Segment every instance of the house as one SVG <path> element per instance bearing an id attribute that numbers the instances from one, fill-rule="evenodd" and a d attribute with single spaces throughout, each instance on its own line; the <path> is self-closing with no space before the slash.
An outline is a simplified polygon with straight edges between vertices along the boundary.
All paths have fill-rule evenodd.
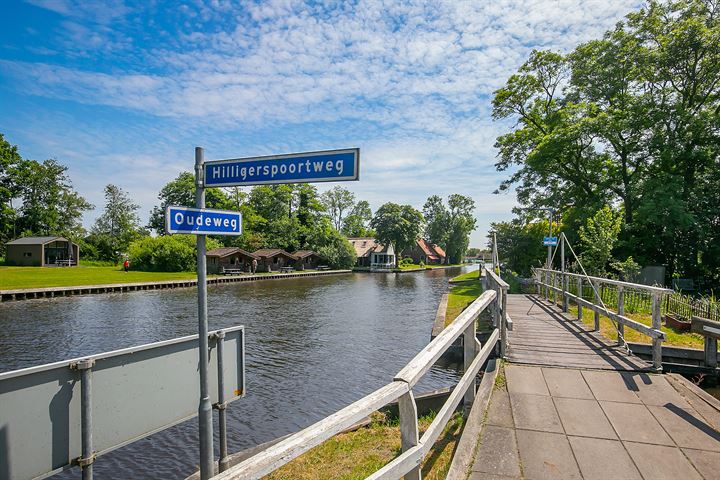
<path id="1" fill-rule="evenodd" d="M 320 264 L 321 260 L 320 256 L 316 252 L 308 250 L 302 250 L 292 253 L 298 259 L 295 266 L 296 270 L 316 269 L 319 264 Z"/>
<path id="2" fill-rule="evenodd" d="M 44 236 L 42 237 L 23 237 L 6 243 L 6 262 L 8 265 L 25 266 L 53 266 L 64 265 L 66 266 L 77 265 L 79 260 L 79 246 L 75 243 L 65 238 L 57 236 Z"/>
<path id="3" fill-rule="evenodd" d="M 442 264 L 446 263 L 446 255 L 443 249 L 437 245 L 430 243 L 424 239 L 419 238 L 411 249 L 403 251 L 403 256 L 408 256 L 413 259 L 413 263 L 418 264 L 421 262 L 427 265 L 430 264 Z"/>
<path id="4" fill-rule="evenodd" d="M 294 266 L 298 259 L 293 255 L 281 249 L 260 249 L 252 254 L 258 258 L 258 264 L 257 271 L 264 272 L 278 271 L 282 268 L 288 266 Z"/>
<path id="5" fill-rule="evenodd" d="M 357 260 L 356 265 L 363 267 L 370 267 L 370 269 L 386 269 L 395 267 L 395 253 L 392 244 L 386 246 L 377 242 L 376 239 L 369 237 L 356 237 L 347 239 L 352 245 L 356 252 Z"/>
<path id="6" fill-rule="evenodd" d="M 207 272 L 211 274 L 220 274 L 227 269 L 238 269 L 244 271 L 250 271 L 251 264 L 253 259 L 260 261 L 255 255 L 237 247 L 222 247 L 211 250 L 206 253 L 207 261 Z"/>

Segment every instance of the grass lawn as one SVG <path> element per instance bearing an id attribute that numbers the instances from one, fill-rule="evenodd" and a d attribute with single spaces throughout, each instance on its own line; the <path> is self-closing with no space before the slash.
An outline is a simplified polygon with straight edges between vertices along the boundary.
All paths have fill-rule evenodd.
<path id="1" fill-rule="evenodd" d="M 453 284 L 448 297 L 448 303 L 446 313 L 445 326 L 449 325 L 458 315 L 482 293 L 482 287 L 480 282 L 475 277 L 474 279 Z"/>
<path id="2" fill-rule="evenodd" d="M 703 337 L 699 334 L 682 331 L 662 325 L 661 329 L 666 335 L 666 339 L 662 345 L 700 349 L 704 349 L 704 342 Z M 617 333 L 615 325 L 608 317 L 600 316 L 600 331 L 602 335 L 611 340 L 617 340 Z M 642 343 L 651 344 L 651 338 L 640 333 L 625 325 L 624 337 L 627 342 L 632 343 Z M 652 326 L 652 319 L 650 314 L 635 313 L 637 314 L 626 314 L 627 317 L 644 324 L 648 326 Z M 594 312 L 588 308 L 583 307 L 583 323 L 592 328 L 594 325 Z M 568 312 L 571 316 L 577 318 L 577 307 L 570 304 Z"/>
<path id="3" fill-rule="evenodd" d="M 401 454 L 400 431 L 398 423 L 385 420 L 382 414 L 377 414 L 377 419 L 368 427 L 364 427 L 352 432 L 337 435 L 290 462 L 264 478 L 271 480 L 308 480 L 341 479 L 345 480 L 364 479 Z M 445 479 L 452 459 L 452 454 L 459 439 L 464 421 L 461 415 L 457 414 L 449 422 L 447 426 L 422 464 L 422 478 L 429 480 Z M 424 416 L 419 419 L 421 435 L 429 426 L 434 416 Z"/>
<path id="4" fill-rule="evenodd" d="M 192 279 L 196 278 L 196 272 L 152 272 L 130 271 L 126 274 L 120 266 L 104 267 L 4 267 L 0 268 L 0 290 L 70 286 L 128 283 Z"/>
<path id="5" fill-rule="evenodd" d="M 457 276 L 450 279 L 451 283 L 473 280 L 479 280 L 480 276 L 480 269 L 474 270 Z"/>

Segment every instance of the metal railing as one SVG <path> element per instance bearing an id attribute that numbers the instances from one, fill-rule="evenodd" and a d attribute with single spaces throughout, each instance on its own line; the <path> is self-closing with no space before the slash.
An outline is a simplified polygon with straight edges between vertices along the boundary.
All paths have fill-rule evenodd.
<path id="1" fill-rule="evenodd" d="M 463 398 L 467 409 L 475 399 L 477 374 L 501 338 L 501 329 L 495 328 L 486 343 L 481 345 L 476 336 L 476 320 L 490 305 L 497 304 L 504 296 L 498 295 L 498 290 L 491 289 L 486 291 L 470 305 L 430 343 L 396 374 L 391 382 L 352 404 L 215 476 L 214 480 L 245 479 L 258 479 L 268 474 L 356 423 L 391 402 L 398 400 L 401 437 L 402 454 L 367 478 L 374 479 L 398 479 L 404 476 L 410 479 L 419 479 L 422 461 L 440 435 Z M 413 389 L 417 382 L 461 335 L 464 340 L 464 373 L 448 399 L 423 435 L 419 436 L 417 408 L 413 394 Z M 505 311 L 500 307 L 494 311 Z"/>
<path id="2" fill-rule="evenodd" d="M 670 289 L 633 283 L 610 279 L 535 267 L 534 271 L 539 295 L 556 304 L 561 299 L 563 312 L 567 312 L 569 300 L 578 306 L 578 320 L 582 320 L 584 306 L 594 311 L 594 330 L 600 330 L 600 316 L 605 316 L 616 323 L 619 346 L 624 343 L 624 327 L 626 326 L 652 338 L 652 354 L 653 368 L 658 371 L 662 371 L 662 343 L 666 336 L 661 330 L 661 316 L 662 296 L 673 292 Z M 639 291 L 649 293 L 652 299 L 651 309 L 652 321 L 651 327 L 625 316 L 625 291 Z M 616 288 L 617 294 L 616 311 L 610 310 L 602 299 L 600 292 L 603 285 L 610 285 Z M 586 300 L 583 290 L 585 283 L 591 287 L 591 298 Z M 571 280 L 575 280 L 575 285 L 570 285 Z"/>
<path id="3" fill-rule="evenodd" d="M 395 268 L 395 264 L 393 263 L 371 263 L 370 268 L 373 269 L 393 269 Z"/>

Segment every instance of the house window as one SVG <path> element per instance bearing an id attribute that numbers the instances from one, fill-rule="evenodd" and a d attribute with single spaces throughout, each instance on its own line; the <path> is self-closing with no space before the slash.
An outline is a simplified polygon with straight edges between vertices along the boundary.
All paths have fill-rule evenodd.
<path id="1" fill-rule="evenodd" d="M 273 263 L 276 264 L 278 263 L 279 257 L 276 257 L 273 259 Z"/>
<path id="2" fill-rule="evenodd" d="M 32 252 L 23 252 L 23 257 L 32 257 Z"/>

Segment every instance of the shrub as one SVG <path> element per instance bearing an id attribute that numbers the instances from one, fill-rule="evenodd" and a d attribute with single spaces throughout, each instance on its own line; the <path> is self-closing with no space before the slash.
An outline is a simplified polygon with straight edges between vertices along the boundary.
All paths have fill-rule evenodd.
<path id="1" fill-rule="evenodd" d="M 173 236 L 146 237 L 131 243 L 129 249 L 130 264 L 132 269 L 145 271 L 166 272 L 196 271 L 196 239 L 194 235 L 171 235 Z M 207 239 L 207 250 L 217 247 L 217 242 L 211 239 Z"/>
<path id="2" fill-rule="evenodd" d="M 422 261 L 420 261 L 419 266 L 421 268 L 425 268 L 426 266 L 424 262 Z"/>
<path id="3" fill-rule="evenodd" d="M 335 232 L 329 237 L 327 245 L 318 248 L 317 252 L 323 262 L 336 269 L 347 269 L 353 267 L 356 262 L 356 254 L 355 250 L 348 240 L 339 233 Z"/>
<path id="4" fill-rule="evenodd" d="M 413 263 L 413 259 L 410 257 L 405 257 L 400 261 L 400 265 L 412 265 Z"/>

